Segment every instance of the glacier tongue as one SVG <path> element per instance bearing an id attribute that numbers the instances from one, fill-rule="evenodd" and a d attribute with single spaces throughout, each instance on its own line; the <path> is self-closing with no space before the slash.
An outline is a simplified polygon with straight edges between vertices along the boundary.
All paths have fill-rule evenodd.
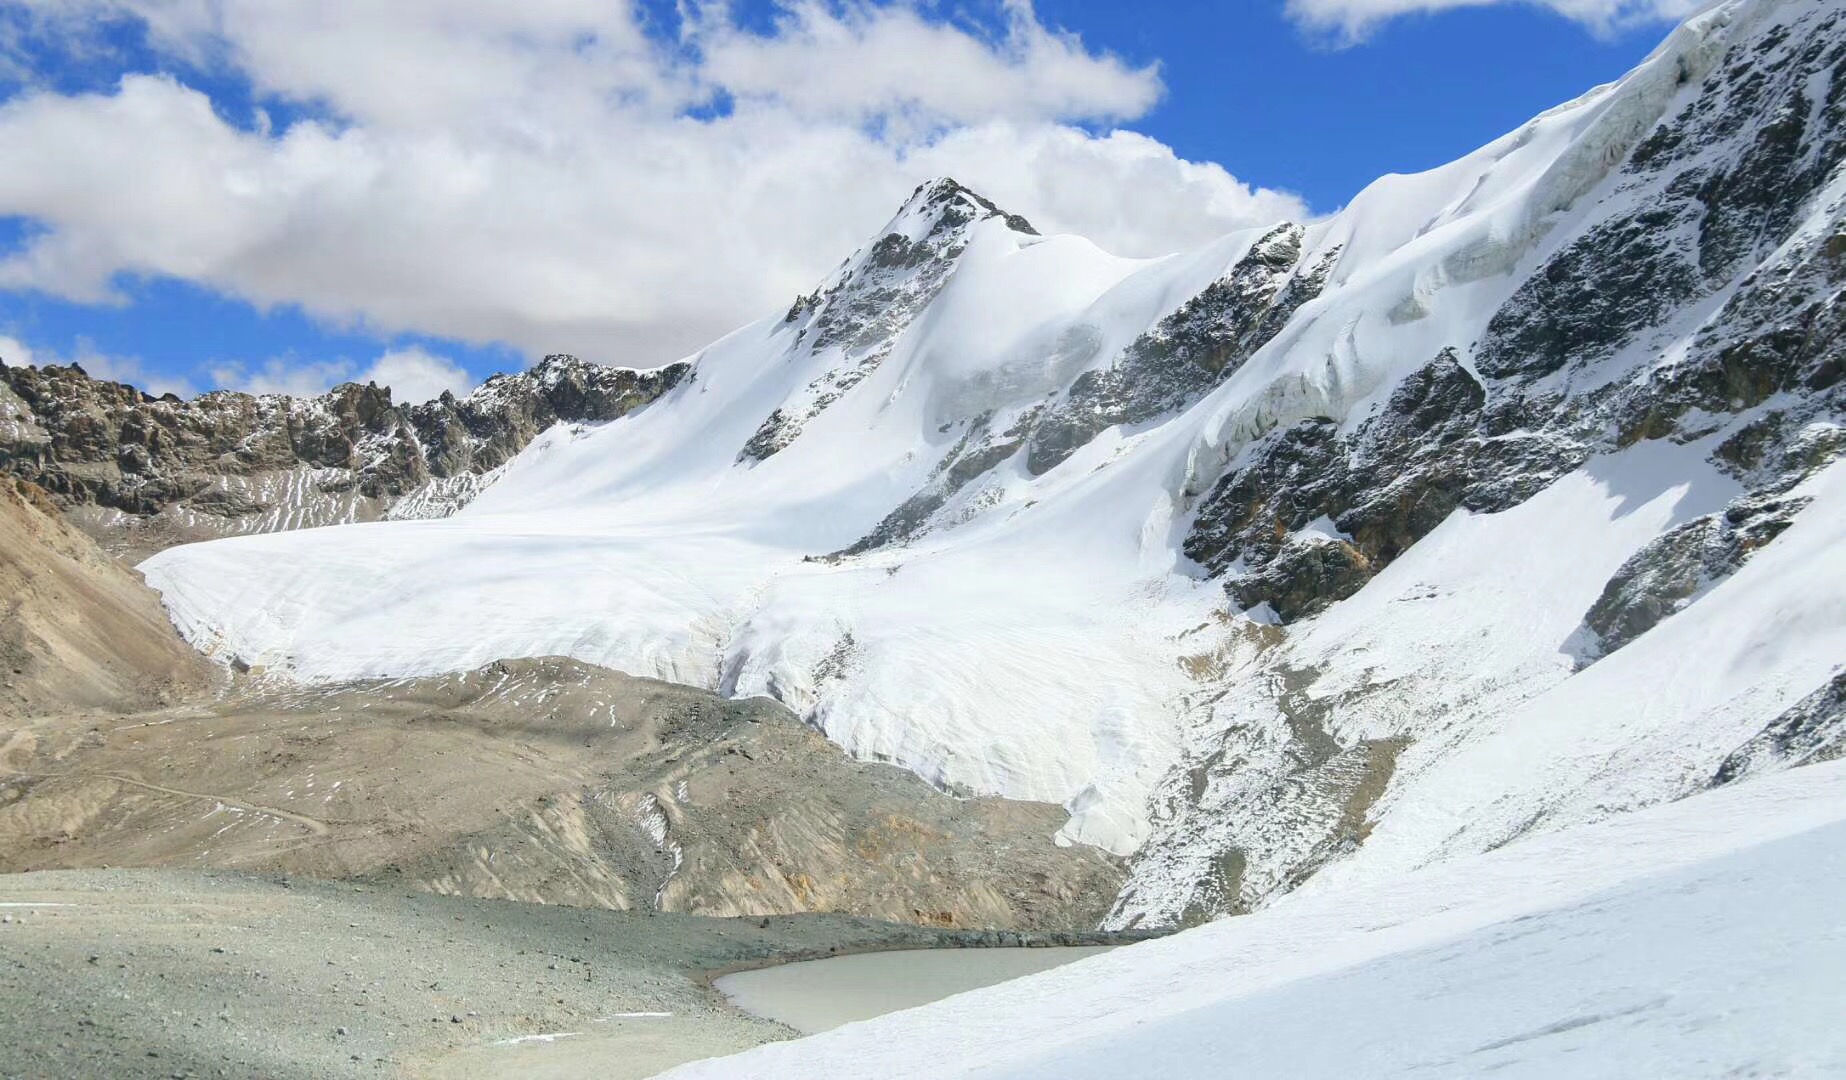
<path id="1" fill-rule="evenodd" d="M 508 657 L 562 654 L 629 672 L 786 701 L 855 754 L 896 762 L 946 787 L 1065 803 L 1067 839 L 1140 854 L 1115 921 L 1187 921 L 1259 905 L 1308 879 L 1365 878 L 1488 847 L 1527 831 L 1671 798 L 1711 782 L 1719 762 L 1837 670 L 1846 568 L 1823 541 L 1839 532 L 1841 258 L 1846 216 L 1846 23 L 1822 0 L 1728 0 L 1693 18 L 1636 70 L 1429 174 L 1384 178 L 1327 220 L 1249 230 L 1168 259 L 1120 259 L 1075 236 L 1047 236 L 949 180 L 924 185 L 878 237 L 792 307 L 712 344 L 664 397 L 607 425 L 551 428 L 455 516 L 250 537 L 165 551 L 142 566 L 184 632 L 203 647 L 312 680 L 437 673 Z M 1791 499 L 1776 536 L 1730 577 L 1654 603 L 1665 622 L 1593 663 L 1580 624 L 1614 575 L 1666 533 L 1749 497 Z M 1687 678 L 1675 659 L 1690 650 L 1723 677 Z M 1654 707 L 1641 698 L 1663 680 L 1683 687 Z M 1800 643 L 1772 643 L 1778 623 L 1802 627 Z M 1748 639 L 1719 642 L 1721 626 L 1749 626 Z"/>

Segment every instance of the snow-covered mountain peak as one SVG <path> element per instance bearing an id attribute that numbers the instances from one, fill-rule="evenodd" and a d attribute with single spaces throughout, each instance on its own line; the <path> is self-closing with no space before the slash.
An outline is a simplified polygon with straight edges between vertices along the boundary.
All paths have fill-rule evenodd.
<path id="1" fill-rule="evenodd" d="M 977 221 L 999 217 L 1011 231 L 1028 236 L 1038 236 L 1037 230 L 1023 217 L 1006 211 L 982 195 L 945 176 L 932 179 L 918 186 L 884 230 L 885 234 L 898 233 L 915 242 L 960 228 Z"/>
<path id="2" fill-rule="evenodd" d="M 983 238 L 1004 250 L 1015 250 L 1039 235 L 1024 218 L 1009 213 L 950 178 L 939 178 L 918 187 L 875 239 L 856 251 L 815 291 L 797 299 L 782 321 L 795 330 L 787 347 L 787 357 L 801 363 L 807 379 L 770 412 L 739 453 L 739 461 L 762 461 L 788 447 L 820 412 L 876 371 L 892 354 L 903 334 L 947 285 L 968 251 Z"/>
<path id="3" fill-rule="evenodd" d="M 1040 237 L 953 181 L 931 182 L 811 296 L 704 349 L 656 402 L 610 423 L 552 427 L 453 519 L 234 541 L 165 553 L 144 567 L 192 639 L 310 679 L 431 673 L 550 653 L 739 694 L 773 694 L 858 754 L 898 762 L 945 786 L 1063 802 L 1073 814 L 1063 836 L 1138 855 L 1116 921 L 1174 922 L 1255 906 L 1315 875 L 1376 875 L 1721 782 L 1725 760 L 1786 764 L 1834 743 L 1837 661 L 1846 651 L 1846 569 L 1828 551 L 1846 517 L 1846 398 L 1846 12 L 1824 0 L 1727 0 L 1692 20 L 1637 69 L 1443 168 L 1380 180 L 1331 218 L 1245 230 L 1162 260 L 1120 259 L 1075 236 Z"/>
<path id="4" fill-rule="evenodd" d="M 940 274 L 964 252 L 977 226 L 992 220 L 1019 237 L 1036 237 L 1038 233 L 1025 218 L 1004 211 L 994 203 L 951 178 L 943 177 L 920 184 L 879 232 L 845 260 L 811 293 L 797 298 L 784 319 L 789 323 L 804 322 L 827 308 L 851 307 L 851 295 L 874 294 L 895 284 L 894 279 L 927 270 L 926 277 Z M 810 345 L 820 349 L 833 342 L 825 340 Z"/>

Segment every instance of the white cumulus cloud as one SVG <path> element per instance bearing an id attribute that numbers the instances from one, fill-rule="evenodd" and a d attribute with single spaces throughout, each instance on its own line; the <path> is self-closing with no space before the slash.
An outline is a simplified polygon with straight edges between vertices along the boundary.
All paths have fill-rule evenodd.
<path id="1" fill-rule="evenodd" d="M 1046 30 L 1025 4 L 1008 5 L 1006 38 L 987 43 L 954 26 L 927 21 L 918 11 L 902 7 L 850 6 L 841 11 L 811 0 L 788 5 L 772 36 L 742 32 L 721 19 L 695 26 L 694 38 L 705 58 L 698 72 L 705 81 L 737 96 L 786 106 L 806 115 L 866 120 L 910 114 L 923 121 L 980 122 L 993 119 L 1130 119 L 1156 104 L 1161 89 L 1154 69 L 1135 69 L 1087 53 L 1079 39 Z"/>
<path id="2" fill-rule="evenodd" d="M 1216 165 L 1190 163 L 1146 136 L 1073 127 L 1134 119 L 1160 98 L 1158 69 L 1130 64 L 1041 23 L 1024 0 L 1008 0 L 985 30 L 912 3 L 787 1 L 768 27 L 743 28 L 717 3 L 686 3 L 678 34 L 651 33 L 639 10 L 608 0 L 32 0 L 41 23 L 94 50 L 95 26 L 139 18 L 182 73 L 188 64 L 244 76 L 265 104 L 290 103 L 295 122 L 228 116 L 182 76 L 130 74 L 104 93 L 23 92 L 0 107 L 0 213 L 32 218 L 40 227 L 24 247 L 0 260 L 0 285 L 94 302 L 115 300 L 121 274 L 177 277 L 265 307 L 290 303 L 336 325 L 512 344 L 531 355 L 570 350 L 603 362 L 648 365 L 673 360 L 743 322 L 785 306 L 875 230 L 922 178 L 950 174 L 1048 230 L 1080 232 L 1125 255 L 1162 254 L 1237 228 L 1307 213 L 1296 197 L 1250 187 Z"/>
<path id="3" fill-rule="evenodd" d="M 459 397 L 467 394 L 476 385 L 469 374 L 448 358 L 433 354 L 419 347 L 409 347 L 384 352 L 361 375 L 359 381 L 372 382 L 392 389 L 395 402 L 407 404 L 418 404 L 435 399 L 446 391 Z"/>
<path id="4" fill-rule="evenodd" d="M 1387 21 L 1407 15 L 1439 13 L 1458 9 L 1516 3 L 1550 10 L 1602 34 L 1641 24 L 1679 21 L 1713 0 L 1287 0 L 1286 10 L 1291 18 L 1310 31 L 1329 33 L 1348 43 L 1359 41 Z"/>
<path id="5" fill-rule="evenodd" d="M 388 350 L 363 368 L 349 359 L 305 360 L 293 357 L 273 357 L 254 367 L 233 361 L 215 364 L 208 369 L 215 386 L 256 394 L 319 395 L 344 382 L 373 383 L 392 390 L 395 403 L 420 404 L 440 396 L 445 390 L 463 396 L 476 385 L 468 373 L 450 359 L 429 352 L 417 346 Z"/>

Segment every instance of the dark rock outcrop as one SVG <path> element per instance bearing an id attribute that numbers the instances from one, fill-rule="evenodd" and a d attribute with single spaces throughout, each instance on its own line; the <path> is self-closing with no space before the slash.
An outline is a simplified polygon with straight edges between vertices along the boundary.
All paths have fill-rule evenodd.
<path id="1" fill-rule="evenodd" d="M 1760 732 L 1725 758 L 1712 778 L 1713 786 L 1730 783 L 1774 764 L 1792 766 L 1821 763 L 1846 756 L 1846 671 L 1842 671 L 1779 715 Z"/>
<path id="2" fill-rule="evenodd" d="M 1227 573 L 1227 589 L 1245 608 L 1267 603 L 1284 622 L 1308 616 L 1349 595 L 1459 507 L 1485 512 L 1512 506 L 1582 460 L 1580 454 L 1559 456 L 1549 439 L 1498 441 L 1491 434 L 1516 418 L 1488 412 L 1485 390 L 1449 350 L 1401 382 L 1380 410 L 1347 437 L 1332 420 L 1312 417 L 1259 439 L 1205 497 L 1184 545 L 1185 553 L 1211 573 Z M 1323 518 L 1332 528 L 1310 528 Z"/>
<path id="3" fill-rule="evenodd" d="M 1490 378 L 1534 378 L 1607 355 L 1662 324 L 1686 302 L 1721 288 L 1788 238 L 1802 208 L 1829 181 L 1846 149 L 1846 59 L 1836 12 L 1797 40 L 1779 30 L 1727 53 L 1692 103 L 1664 120 L 1631 152 L 1615 189 L 1633 197 L 1631 212 L 1611 216 L 1591 227 L 1526 280 L 1491 322 L 1475 353 L 1478 371 Z M 1816 86 L 1826 88 L 1823 101 L 1808 98 Z"/>
<path id="4" fill-rule="evenodd" d="M 1772 541 L 1793 523 L 1794 516 L 1812 500 L 1766 495 L 1739 498 L 1723 511 L 1695 519 L 1656 538 L 1624 563 L 1585 616 L 1584 626 L 1590 635 L 1579 656 L 1590 662 L 1620 648 L 1694 600 L 1713 585 L 1731 575 L 1758 549 Z"/>

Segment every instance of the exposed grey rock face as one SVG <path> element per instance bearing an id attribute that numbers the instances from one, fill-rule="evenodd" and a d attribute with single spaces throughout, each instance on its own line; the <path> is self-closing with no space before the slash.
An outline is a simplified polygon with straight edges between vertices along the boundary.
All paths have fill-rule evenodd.
<path id="1" fill-rule="evenodd" d="M 1579 656 L 1591 662 L 1625 645 L 1689 603 L 1719 581 L 1733 574 L 1754 552 L 1780 535 L 1811 499 L 1758 495 L 1739 499 L 1723 511 L 1698 518 L 1660 536 L 1628 560 L 1608 583 L 1601 597 L 1585 616 L 1584 626 L 1591 636 Z"/>
<path id="2" fill-rule="evenodd" d="M 1226 572 L 1229 593 L 1246 608 L 1267 602 L 1284 621 L 1307 617 L 1350 594 L 1458 507 L 1485 513 L 1514 507 L 1592 456 L 1651 438 L 1690 442 L 1723 434 L 1715 458 L 1766 501 L 1839 452 L 1828 423 L 1842 414 L 1841 374 L 1846 362 L 1846 207 L 1831 205 L 1832 234 L 1797 235 L 1797 220 L 1846 160 L 1846 48 L 1837 14 L 1799 38 L 1779 30 L 1727 54 L 1690 105 L 1663 121 L 1614 173 L 1605 203 L 1629 208 L 1596 219 L 1527 277 L 1490 321 L 1465 364 L 1457 347 L 1399 386 L 1383 408 L 1346 435 L 1328 420 L 1308 420 L 1273 433 L 1248 450 L 1203 501 L 1185 552 L 1213 572 Z M 1742 561 L 1689 555 L 1704 543 L 1688 535 L 1660 540 L 1617 580 L 1590 626 L 1624 642 L 1670 610 L 1675 591 Z M 1649 350 L 1687 331 L 1701 299 L 1731 293 L 1680 359 L 1655 364 L 1631 379 L 1603 382 L 1601 367 L 1625 350 Z M 1320 517 L 1333 523 L 1337 539 L 1302 532 Z M 1823 101 L 1808 98 L 1815 86 L 1828 88 Z"/>
<path id="3" fill-rule="evenodd" d="M 1526 417 L 1514 408 L 1490 409 L 1485 389 L 1449 350 L 1397 386 L 1381 409 L 1346 436 L 1333 420 L 1316 417 L 1276 431 L 1253 444 L 1204 499 L 1183 550 L 1212 573 L 1227 573 L 1226 588 L 1244 608 L 1267 603 L 1284 622 L 1310 616 L 1361 588 L 1371 577 L 1460 507 L 1485 512 L 1508 508 L 1538 491 L 1588 456 L 1582 445 L 1522 427 Z M 1321 520 L 1332 528 L 1312 529 Z"/>
<path id="4" fill-rule="evenodd" d="M 463 400 L 446 393 L 436 402 L 407 406 L 393 404 L 388 388 L 347 383 L 315 399 L 216 391 L 185 402 L 171 395 L 156 398 L 125 385 L 91 378 L 77 366 L 11 367 L 0 364 L 0 469 L 47 489 L 76 520 L 117 553 L 144 555 L 175 542 L 388 516 L 438 516 L 454 511 L 480 491 L 490 475 L 551 424 L 611 421 L 659 397 L 684 378 L 686 363 L 646 372 L 599 366 L 567 356 L 551 356 L 523 374 L 495 376 Z"/>
<path id="5" fill-rule="evenodd" d="M 1723 761 L 1711 780 L 1714 786 L 1730 783 L 1774 764 L 1791 765 L 1815 764 L 1846 756 L 1846 671 L 1842 671 L 1791 707 Z"/>
<path id="6" fill-rule="evenodd" d="M 1480 372 L 1489 377 L 1535 377 L 1612 353 L 1667 320 L 1681 304 L 1721 288 L 1787 238 L 1800 210 L 1832 176 L 1846 147 L 1846 84 L 1834 76 L 1846 57 L 1836 14 L 1813 26 L 1774 28 L 1751 44 L 1732 48 L 1703 83 L 1697 99 L 1660 124 L 1628 157 L 1617 185 L 1617 195 L 1634 195 L 1632 212 L 1608 218 L 1586 231 L 1528 279 L 1493 320 L 1475 354 Z M 1811 100 L 1815 87 L 1823 88 L 1824 99 Z"/>
<path id="7" fill-rule="evenodd" d="M 1231 270 L 1135 341 L 1114 366 L 1080 375 L 1066 395 L 1047 408 L 1032 435 L 1027 464 L 1033 475 L 1047 472 L 1109 427 L 1140 422 L 1189 406 L 1226 379 L 1285 325 L 1296 309 L 1319 294 L 1339 255 L 1337 248 L 1320 257 L 1312 268 L 1299 268 L 1304 228 L 1287 222 L 1260 239 Z"/>

